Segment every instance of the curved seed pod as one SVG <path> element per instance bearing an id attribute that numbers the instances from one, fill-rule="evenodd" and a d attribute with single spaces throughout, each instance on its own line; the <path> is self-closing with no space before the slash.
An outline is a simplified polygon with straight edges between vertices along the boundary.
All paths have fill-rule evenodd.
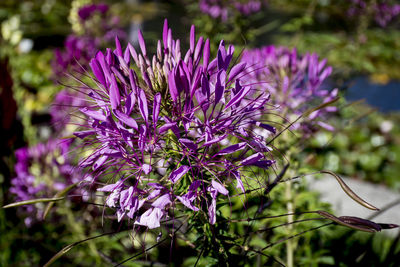
<path id="1" fill-rule="evenodd" d="M 44 266 L 45 267 L 49 266 L 59 258 L 65 254 L 70 250 L 77 245 L 77 242 L 74 243 L 69 245 L 65 247 L 51 258 Z"/>
<path id="2" fill-rule="evenodd" d="M 339 218 L 325 211 L 317 211 L 315 212 L 323 217 L 333 221 L 339 224 L 356 230 L 373 233 L 381 230 L 379 229 L 382 229 L 378 226 L 379 228 L 372 227 L 372 224 L 376 226 L 376 224 L 370 221 L 355 217 L 346 216 L 340 217 Z M 345 219 L 342 218 L 345 217 Z"/>
<path id="3" fill-rule="evenodd" d="M 390 229 L 397 228 L 400 226 L 396 224 L 394 224 L 378 223 L 378 224 L 381 228 L 382 229 Z"/>
<path id="4" fill-rule="evenodd" d="M 347 223 L 354 225 L 361 226 L 366 226 L 372 228 L 377 230 L 375 231 L 381 231 L 382 229 L 382 227 L 378 224 L 374 222 L 364 219 L 352 216 L 340 216 L 339 219 L 344 222 Z"/>
<path id="5" fill-rule="evenodd" d="M 369 209 L 374 210 L 379 210 L 379 209 L 365 201 L 352 191 L 348 185 L 344 183 L 344 181 L 336 174 L 330 171 L 326 170 L 323 170 L 319 172 L 322 173 L 328 174 L 336 178 L 336 179 L 345 193 L 358 203 L 363 206 Z"/>

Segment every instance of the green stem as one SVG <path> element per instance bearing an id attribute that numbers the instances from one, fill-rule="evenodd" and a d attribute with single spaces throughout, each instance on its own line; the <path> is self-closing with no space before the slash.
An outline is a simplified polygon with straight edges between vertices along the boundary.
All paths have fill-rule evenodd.
<path id="1" fill-rule="evenodd" d="M 287 210 L 287 211 L 290 215 L 287 216 L 287 218 L 288 226 L 287 224 L 288 235 L 291 235 L 293 230 L 294 214 L 293 216 L 294 208 L 292 189 L 292 181 L 290 180 L 285 183 L 285 195 L 287 202 L 286 206 Z M 291 239 L 286 241 L 286 245 L 287 253 L 286 251 L 287 257 L 287 267 L 293 267 L 294 244 L 294 243 L 295 242 Z"/>

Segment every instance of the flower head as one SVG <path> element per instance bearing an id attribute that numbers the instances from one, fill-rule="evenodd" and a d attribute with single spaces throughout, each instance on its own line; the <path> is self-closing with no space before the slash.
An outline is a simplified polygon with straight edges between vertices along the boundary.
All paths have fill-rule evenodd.
<path id="1" fill-rule="evenodd" d="M 235 47 L 220 43 L 216 58 L 210 60 L 210 43 L 201 37 L 196 41 L 194 26 L 192 26 L 189 39 L 190 46 L 182 58 L 180 41 L 172 39 L 172 32 L 165 20 L 162 40 L 158 41 L 157 53 L 150 61 L 143 36 L 139 33 L 139 53 L 129 43 L 124 51 L 116 37 L 116 50 L 107 49 L 106 53 L 98 52 L 90 63 L 98 87 L 87 88 L 90 104 L 80 110 L 87 119 L 86 130 L 74 133 L 91 144 L 95 144 L 92 154 L 80 162 L 81 167 L 91 167 L 97 180 L 115 170 L 121 178 L 115 183 L 97 190 L 107 193 L 106 202 L 108 206 L 116 208 L 119 221 L 125 216 L 135 220 L 136 224 L 154 228 L 159 226 L 162 219 L 168 216 L 168 211 L 177 204 L 192 211 L 202 211 L 207 214 L 210 223 L 215 223 L 216 200 L 219 195 L 228 196 L 230 184 L 234 181 L 243 192 L 244 190 L 241 172 L 245 168 L 258 167 L 269 168 L 273 163 L 267 150 L 258 149 L 266 146 L 266 138 L 255 137 L 251 128 L 258 127 L 274 131 L 273 127 L 256 121 L 265 111 L 265 106 L 270 97 L 266 92 L 255 93 L 245 80 L 245 64 L 231 66 Z M 129 67 L 132 62 L 140 72 Z"/>
<path id="2" fill-rule="evenodd" d="M 78 11 L 78 15 L 81 20 L 84 21 L 90 18 L 94 13 L 99 12 L 100 15 L 105 15 L 107 12 L 109 8 L 109 6 L 101 3 L 102 4 L 89 4 L 81 7 Z"/>
<path id="3" fill-rule="evenodd" d="M 370 4 L 363 0 L 352 0 L 348 9 L 347 14 L 351 17 L 357 17 L 361 16 L 370 15 L 380 27 L 385 27 L 391 22 L 397 18 L 400 14 L 400 5 L 393 3 L 396 1 L 389 1 L 383 0 L 375 1 Z"/>
<path id="4" fill-rule="evenodd" d="M 74 33 L 69 35 L 64 43 L 64 50 L 56 49 L 55 52 L 55 59 L 52 63 L 55 75 L 59 80 L 59 77 L 64 75 L 69 72 L 78 73 L 82 73 L 92 57 L 96 54 L 97 51 L 112 42 L 115 35 L 119 35 L 121 38 L 126 39 L 126 34 L 121 28 L 118 18 L 111 16 L 108 5 L 104 4 L 89 4 L 81 7 L 77 11 L 79 18 L 78 22 L 82 30 L 82 34 Z"/>
<path id="5" fill-rule="evenodd" d="M 50 140 L 46 143 L 40 143 L 32 147 L 23 147 L 15 151 L 16 159 L 15 169 L 16 177 L 12 178 L 10 192 L 15 195 L 15 201 L 23 201 L 38 198 L 51 198 L 58 192 L 64 189 L 68 186 L 81 180 L 83 176 L 79 170 L 72 163 L 71 159 L 68 154 L 71 144 L 71 140 Z M 41 219 L 44 211 L 44 207 L 37 205 L 26 205 L 19 209 L 29 216 L 25 220 L 26 224 L 30 225 L 33 221 Z"/>
<path id="6" fill-rule="evenodd" d="M 217 19 L 221 19 L 223 21 L 227 21 L 229 16 L 232 16 L 232 14 L 237 13 L 247 16 L 257 12 L 261 10 L 263 0 L 200 0 L 199 3 L 200 10 L 204 13 L 207 14 L 213 18 Z"/>
<path id="7" fill-rule="evenodd" d="M 296 49 L 290 50 L 284 47 L 276 47 L 272 45 L 257 49 L 245 50 L 241 59 L 242 62 L 247 64 L 248 75 L 258 90 L 271 92 L 271 100 L 285 115 L 289 117 L 293 115 L 299 116 L 313 104 L 324 103 L 333 100 L 337 95 L 337 89 L 330 92 L 324 88 L 323 84 L 326 79 L 332 72 L 332 67 L 326 65 L 326 58 L 320 61 L 318 55 L 312 54 L 298 55 Z M 301 127 L 305 134 L 313 132 L 316 124 L 323 128 L 332 129 L 330 125 L 317 121 L 313 123 L 312 121 L 318 117 L 323 116 L 328 112 L 336 111 L 336 107 L 328 107 L 311 113 L 308 119 L 311 121 L 298 124 L 294 124 L 297 128 Z"/>

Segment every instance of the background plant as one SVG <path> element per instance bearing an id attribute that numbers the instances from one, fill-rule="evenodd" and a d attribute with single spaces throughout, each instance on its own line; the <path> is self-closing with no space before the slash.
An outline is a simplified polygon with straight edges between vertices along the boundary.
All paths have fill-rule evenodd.
<path id="1" fill-rule="evenodd" d="M 171 227 L 177 228 L 177 223 L 180 218 L 177 218 L 176 224 L 169 222 L 164 222 L 166 226 L 162 231 L 153 230 L 149 231 L 139 231 L 131 238 L 126 232 L 102 237 L 88 241 L 89 247 L 84 243 L 75 246 L 71 252 L 64 255 L 52 264 L 74 263 L 81 264 L 78 259 L 84 257 L 97 264 L 110 264 L 119 262 L 136 252 L 138 252 L 139 261 L 129 262 L 123 264 L 128 265 L 144 264 L 149 258 L 154 260 L 156 264 L 164 262 L 173 262 L 177 265 L 184 264 L 191 266 L 195 263 L 198 258 L 199 252 L 202 256 L 198 264 L 205 264 L 215 262 L 216 256 L 211 247 L 216 246 L 213 242 L 211 235 L 207 234 L 208 229 L 204 229 L 204 224 L 196 222 L 196 218 L 188 222 L 181 227 L 172 240 L 167 237 L 167 233 L 171 233 Z M 25 236 L 20 239 L 18 237 L 18 233 L 27 233 L 31 236 L 35 236 L 34 233 L 46 233 L 46 231 L 54 232 L 55 228 L 67 238 L 55 238 L 52 248 L 46 247 L 43 250 L 44 239 L 38 238 L 32 238 L 31 248 L 40 248 L 40 255 L 48 255 L 41 259 L 33 257 L 27 259 L 25 252 L 20 250 L 11 251 L 8 247 L 4 246 L 6 253 L 3 254 L 6 262 L 21 262 L 21 259 L 31 265 L 39 261 L 43 264 L 53 255 L 63 247 L 77 241 L 84 240 L 89 236 L 93 236 L 115 231 L 113 229 L 125 229 L 125 227 L 131 229 L 125 220 L 109 220 L 108 217 L 114 218 L 120 207 L 108 208 L 104 209 L 105 215 L 104 221 L 106 223 L 102 225 L 100 221 L 103 210 L 103 204 L 100 197 L 95 199 L 100 202 L 92 203 L 96 201 L 88 203 L 74 202 L 57 202 L 51 213 L 57 217 L 68 218 L 68 224 L 53 227 L 55 223 L 51 226 L 43 226 L 36 224 L 32 229 L 23 229 L 23 224 L 11 231 L 13 225 L 10 221 L 17 223 L 17 218 L 13 217 L 11 210 L 4 210 L 7 220 L 3 225 L 8 237 L 2 239 L 2 244 L 8 244 L 7 240 L 13 239 L 16 248 L 27 243 Z M 264 219 L 256 220 L 250 224 L 246 222 L 234 221 L 244 219 L 240 214 L 243 210 L 243 202 L 245 201 L 242 196 L 236 196 L 230 198 L 230 203 L 221 201 L 216 208 L 221 212 L 216 214 L 219 219 L 229 218 L 234 229 L 229 228 L 218 224 L 215 226 L 224 246 L 223 247 L 230 248 L 227 253 L 241 255 L 241 257 L 232 256 L 232 261 L 239 262 L 243 259 L 243 255 L 249 256 L 250 253 L 249 248 L 261 248 L 267 245 L 266 241 L 271 242 L 277 242 L 279 239 L 289 235 L 287 227 L 280 227 L 273 229 L 266 229 L 264 228 L 274 227 L 280 223 L 287 224 L 288 220 L 286 217 L 279 219 L 275 218 L 271 219 Z M 247 210 L 248 214 L 258 214 L 258 211 L 262 205 L 261 211 L 269 215 L 277 215 L 287 213 L 288 209 L 287 202 L 293 203 L 296 212 L 302 212 L 306 210 L 313 210 L 323 208 L 327 211 L 327 207 L 322 206 L 318 202 L 315 194 L 305 191 L 304 185 L 297 180 L 293 180 L 290 191 L 292 196 L 288 202 L 286 187 L 282 184 L 278 184 L 270 193 L 266 195 L 261 192 L 247 193 Z M 294 257 L 298 263 L 300 261 L 306 264 L 328 264 L 339 263 L 342 259 L 337 255 L 338 251 L 331 249 L 319 250 L 323 238 L 318 238 L 312 233 L 317 233 L 319 236 L 332 238 L 329 233 L 335 233 L 338 227 L 331 227 L 325 231 L 309 232 L 292 242 L 294 249 Z M 295 128 L 291 127 L 292 134 L 288 130 L 281 134 L 274 142 L 274 147 L 273 154 L 279 168 L 274 169 L 276 173 L 266 171 L 256 172 L 256 177 L 264 177 L 268 174 L 271 181 L 278 176 L 285 166 L 285 160 L 280 160 L 281 152 L 287 155 L 297 155 L 300 162 L 303 158 L 303 154 L 298 152 L 304 151 L 308 153 L 313 153 L 309 146 L 308 139 L 302 138 L 294 138 L 294 136 L 302 136 L 301 128 Z M 68 113 L 76 114 L 79 107 L 89 104 L 82 100 L 82 95 L 68 94 L 59 94 L 58 103 L 65 103 L 74 106 L 72 109 L 66 108 L 59 104 L 54 105 L 50 113 L 57 118 L 68 118 L 64 122 L 74 119 L 73 123 L 83 123 L 81 121 L 69 116 Z M 239 28 L 243 30 L 245 36 L 248 34 L 245 29 L 249 29 L 251 33 L 245 39 L 247 49 L 256 44 L 248 41 L 266 30 L 275 28 L 278 24 L 273 22 L 258 30 L 254 30 L 254 22 L 258 20 L 257 29 L 263 23 L 260 18 L 267 12 L 275 10 L 274 1 L 271 1 L 269 7 L 256 15 L 252 15 L 250 19 L 238 14 L 246 27 Z M 284 262 L 287 256 L 284 251 L 282 246 L 277 245 L 268 249 L 269 255 L 274 257 L 259 256 L 253 257 L 249 264 L 254 264 L 258 261 L 267 264 L 277 264 L 274 259 Z M 286 175 L 282 179 L 298 175 L 312 172 L 312 169 L 306 169 L 302 168 L 296 163 L 295 158 L 291 156 L 291 164 L 290 169 L 283 173 Z M 309 221 L 297 224 L 294 230 L 301 232 L 311 228 L 320 226 L 320 221 Z M 145 76 L 139 75 L 138 85 L 146 87 L 153 84 L 151 81 L 151 72 L 142 70 L 140 67 L 134 70 L 141 73 L 147 73 L 149 80 L 140 78 Z M 41 134 L 30 134 L 35 138 L 29 139 L 30 143 L 37 143 L 36 136 L 43 140 L 47 138 L 49 131 L 40 130 Z M 374 253 L 368 250 L 368 255 L 388 255 L 388 259 L 376 257 L 376 261 L 390 261 L 392 255 L 378 250 Z M 62 130 L 70 130 L 62 127 L 62 122 L 53 126 L 57 125 L 61 128 L 53 127 L 49 127 L 52 133 L 55 131 L 65 136 L 69 134 Z M 321 136 L 327 135 L 328 137 L 342 134 L 336 129 L 333 133 L 323 131 L 317 134 L 315 140 L 319 140 Z M 384 30 L 380 30 L 384 36 L 387 36 L 389 50 L 391 49 L 390 44 L 393 40 L 385 33 L 396 24 L 388 24 Z M 91 88 L 98 86 L 92 80 L 87 78 L 85 73 L 80 79 Z M 210 43 L 211 49 L 211 57 L 217 56 L 218 40 Z M 143 252 L 144 244 L 156 244 L 160 243 L 158 246 L 146 252 L 148 257 L 141 253 Z M 264 114 L 263 122 L 274 120 L 281 120 L 272 114 Z M 151 46 L 152 41 L 146 41 L 148 53 L 139 52 L 143 59 L 150 54 Z M 186 47 L 191 47 L 190 38 L 185 36 L 180 39 L 184 48 L 187 41 Z M 236 46 L 236 52 L 232 60 L 236 63 L 241 53 L 241 49 Z M 85 212 L 82 214 L 75 209 L 82 205 L 88 208 L 89 212 Z M 319 166 L 314 163 L 320 161 L 319 156 L 315 156 L 309 161 L 312 166 Z M 317 142 L 313 147 L 318 147 L 318 153 L 328 147 Z M 189 255 L 185 260 L 174 257 L 175 253 Z M 183 144 L 177 141 L 172 138 L 175 134 L 169 132 L 172 143 L 175 142 L 184 149 Z M 73 85 L 71 89 L 83 91 L 82 84 Z M 301 24 L 299 29 L 312 30 L 307 23 Z M 346 113 L 346 109 L 340 109 L 343 117 L 347 116 L 351 117 L 353 113 Z M 309 215 L 302 215 L 298 214 L 294 219 L 307 219 Z M 319 14 L 320 11 L 325 9 L 318 4 L 314 10 L 318 10 L 315 14 Z M 174 252 L 169 252 L 171 247 L 169 242 L 165 242 L 174 240 Z M 210 242 L 204 243 L 204 239 L 198 239 L 198 236 L 206 236 Z M 89 228 L 81 228 L 80 225 L 87 225 L 88 220 L 92 222 Z M 234 37 L 231 41 L 238 42 L 242 42 L 243 37 L 239 38 Z M 287 25 L 285 31 L 290 31 L 290 25 L 296 20 L 292 20 Z M 325 56 L 331 51 L 321 50 L 320 55 Z M 309 47 L 305 46 L 299 50 L 302 52 L 309 51 Z M 284 83 L 279 79 L 284 79 L 284 75 L 276 80 L 278 85 Z M 296 10 L 290 8 L 291 6 L 287 5 L 284 12 Z M 146 62 L 137 65 L 149 67 L 151 64 Z M 153 36 L 147 32 L 144 32 L 146 39 Z M 240 244 L 233 244 L 232 241 L 239 238 Z M 370 16 L 374 29 L 378 26 Z M 395 143 L 389 135 L 384 139 Z M 44 66 L 48 69 L 50 60 L 47 60 Z M 226 26 L 218 25 L 227 29 L 231 29 L 232 25 Z M 275 125 L 278 131 L 285 126 Z M 104 181 L 108 183 L 108 177 L 113 177 L 111 172 Z M 351 239 L 347 242 L 358 242 L 359 239 Z M 335 64 L 333 65 L 345 67 L 345 63 Z M 378 174 L 382 168 L 380 167 L 373 172 Z M 390 53 L 387 56 L 387 62 L 391 62 Z M 6 162 L 12 166 L 12 157 Z M 67 212 L 69 210 L 74 210 L 74 216 Z M 222 35 L 216 32 L 217 39 L 220 39 Z M 368 249 L 368 245 L 364 245 L 360 249 Z M 279 16 L 284 19 L 286 18 L 282 12 Z M 44 98 L 45 107 L 49 98 Z M 389 162 L 394 163 L 393 158 L 388 158 Z M 372 50 L 368 50 L 365 54 L 370 55 Z M 49 59 L 52 56 L 52 52 L 48 51 Z M 24 71 L 24 65 L 20 65 L 19 68 Z M 271 113 L 275 109 L 271 106 L 269 106 Z M 149 115 L 153 112 L 152 108 L 149 108 Z M 249 186 L 259 186 L 250 182 Z M 333 64 L 334 61 L 330 58 L 329 64 Z M 337 72 L 335 72 L 333 77 L 338 78 Z M 311 106 L 317 106 L 319 104 L 314 102 Z M 338 130 L 337 124 L 333 123 L 333 126 Z M 219 193 L 220 195 L 219 199 L 223 199 L 223 194 Z M 26 59 L 33 53 L 28 52 Z M 306 104 L 303 111 L 310 107 Z M 262 45 L 267 45 L 266 41 L 263 40 Z M 43 107 L 37 110 L 47 111 Z M 388 175 L 388 179 L 392 179 L 393 175 Z M 287 123 L 284 118 L 280 123 Z M 178 66 L 178 77 L 180 77 L 180 71 Z M 377 60 L 374 59 L 372 64 L 376 64 Z M 190 224 L 193 228 L 185 228 Z M 362 58 L 358 57 L 359 62 L 362 62 Z M 36 71 L 36 65 L 31 68 Z M 25 103 L 20 101 L 20 107 Z M 18 30 L 17 33 L 13 39 L 18 37 Z M 377 47 L 382 43 L 376 42 Z M 20 146 L 19 140 L 15 145 Z M 31 249 L 31 256 L 35 250 Z M 350 259 L 343 259 L 344 263 Z M 152 100 L 151 93 L 148 99 Z M 83 257 L 74 257 L 79 254 Z M 360 50 L 356 49 L 352 52 L 357 52 Z M 250 64 L 245 67 L 250 69 Z M 202 30 L 198 26 L 197 31 Z M 229 34 L 223 36 L 229 38 Z M 279 35 L 282 39 L 285 35 Z M 344 60 L 338 56 L 338 60 Z M 136 60 L 130 60 L 132 64 Z M 54 91 L 60 90 L 54 87 Z M 143 119 L 139 116 L 139 122 Z M 119 118 L 113 118 L 118 122 Z M 378 135 L 382 134 L 379 129 Z M 254 172 L 253 167 L 249 169 Z M 348 20 L 349 26 L 352 23 Z M 179 209 L 174 212 L 181 212 Z M 71 223 L 75 220 L 78 223 Z M 239 32 L 233 31 L 237 35 Z M 301 47 L 301 42 L 297 44 Z M 390 242 L 386 240 L 386 245 Z M 246 20 L 252 20 L 251 23 Z M 394 20 L 389 23 L 395 23 Z M 161 90 L 161 87 L 155 90 Z M 12 201 L 8 201 L 4 203 L 9 203 Z M 257 230 L 263 230 L 258 233 Z M 46 121 L 50 120 L 49 116 Z M 181 78 L 177 79 L 181 82 Z M 77 142 L 78 148 L 80 144 Z M 388 162 L 385 158 L 384 162 Z M 112 167 L 108 170 L 112 171 Z M 107 197 L 103 200 L 107 201 Z M 111 248 L 109 244 L 113 244 Z M 154 45 L 157 42 L 153 41 Z M 73 252 L 77 253 L 74 256 Z M 377 77 L 384 77 L 378 75 Z M 183 179 L 187 178 L 185 175 Z M 34 131 L 37 130 L 33 127 Z M 199 248 L 197 251 L 196 246 Z M 189 140 L 194 137 L 190 137 Z M 232 28 L 237 29 L 237 27 Z M 157 47 L 157 45 L 152 46 Z M 19 113 L 24 114 L 24 112 Z"/>

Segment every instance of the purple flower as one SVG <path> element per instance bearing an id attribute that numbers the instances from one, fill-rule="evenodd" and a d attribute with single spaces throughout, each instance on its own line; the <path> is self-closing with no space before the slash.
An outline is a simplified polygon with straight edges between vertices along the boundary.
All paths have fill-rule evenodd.
<path id="1" fill-rule="evenodd" d="M 171 183 L 176 183 L 180 178 L 188 172 L 190 168 L 187 166 L 182 166 L 178 168 L 171 172 L 169 180 L 170 179 L 173 182 Z"/>
<path id="2" fill-rule="evenodd" d="M 256 13 L 261 10 L 262 4 L 266 1 L 258 0 L 226 0 L 228 1 L 222 0 L 199 0 L 199 7 L 202 12 L 216 19 L 220 19 L 223 21 L 227 21 L 229 17 L 236 13 L 246 16 Z"/>
<path id="3" fill-rule="evenodd" d="M 371 16 L 380 27 L 386 27 L 389 23 L 393 21 L 399 16 L 400 12 L 400 5 L 393 3 L 395 1 L 380 0 L 369 3 L 363 0 L 350 0 L 350 6 L 347 11 L 347 13 L 350 17 Z"/>
<path id="4" fill-rule="evenodd" d="M 135 224 L 146 226 L 150 229 L 156 228 L 160 227 L 160 221 L 163 216 L 164 216 L 164 212 L 162 209 L 158 208 L 152 208 L 150 209 L 149 209 L 140 216 L 135 222 Z"/>
<path id="5" fill-rule="evenodd" d="M 326 58 L 320 61 L 317 55 L 308 53 L 302 56 L 297 54 L 296 49 L 290 50 L 284 47 L 276 47 L 271 45 L 257 49 L 245 50 L 240 62 L 246 63 L 248 74 L 251 78 L 251 83 L 253 83 L 258 90 L 271 92 L 271 101 L 287 116 L 295 115 L 295 117 L 288 119 L 294 119 L 300 115 L 314 103 L 315 105 L 327 102 L 335 98 L 337 94 L 337 89 L 330 92 L 324 88 L 323 84 L 326 79 L 332 72 L 332 67 L 326 65 Z M 336 111 L 336 107 L 328 107 L 309 114 L 309 122 L 298 123 L 294 125 L 297 128 L 301 128 L 306 135 L 316 130 L 315 126 L 320 124 L 319 122 L 313 123 L 311 121 L 328 113 Z M 268 131 L 268 125 L 263 126 L 259 125 Z"/>
<path id="6" fill-rule="evenodd" d="M 194 211 L 199 211 L 199 208 L 195 207 L 193 202 L 198 198 L 198 189 L 201 185 L 201 181 L 197 180 L 195 180 L 190 186 L 187 193 L 182 196 L 177 196 L 177 199 L 183 204 L 190 209 Z"/>
<path id="7" fill-rule="evenodd" d="M 55 79 L 58 80 L 67 73 L 81 74 L 88 70 L 86 68 L 91 58 L 95 55 L 97 51 L 113 41 L 116 36 L 124 40 L 126 39 L 126 35 L 120 26 L 119 19 L 113 18 L 109 13 L 108 5 L 104 4 L 91 4 L 81 7 L 78 11 L 83 30 L 83 34 L 78 34 L 74 33 L 69 35 L 64 43 L 64 49 L 55 49 L 55 58 L 52 63 Z M 100 22 L 98 20 L 92 21 L 97 13 L 99 14 Z M 96 23 L 96 27 L 93 27 L 93 23 Z"/>
<path id="8" fill-rule="evenodd" d="M 204 13 L 208 14 L 209 15 L 214 18 L 219 18 L 223 21 L 226 21 L 228 18 L 228 7 L 220 0 L 200 0 L 199 3 L 200 10 Z"/>
<path id="9" fill-rule="evenodd" d="M 15 201 L 23 201 L 38 198 L 51 198 L 58 192 L 64 189 L 71 184 L 81 181 L 83 176 L 79 169 L 75 168 L 69 155 L 69 151 L 71 148 L 72 140 L 54 140 L 50 139 L 47 143 L 40 143 L 32 147 L 23 147 L 15 151 L 16 159 L 15 168 L 16 176 L 11 181 L 11 185 L 10 191 L 15 197 Z M 29 218 L 26 222 L 32 223 L 36 220 L 41 220 L 44 211 L 42 206 L 27 205 L 20 207 L 19 211 Z"/>
<path id="10" fill-rule="evenodd" d="M 78 14 L 81 20 L 86 20 L 90 17 L 96 12 L 99 12 L 100 15 L 102 15 L 106 14 L 109 8 L 107 4 L 90 4 L 82 7 L 78 10 Z"/>
<path id="11" fill-rule="evenodd" d="M 234 5 L 237 10 L 243 15 L 249 16 L 250 15 L 258 12 L 259 11 L 260 11 L 262 5 L 262 1 L 258 0 L 250 0 L 246 1 L 234 1 L 233 5 Z"/>
<path id="12" fill-rule="evenodd" d="M 400 4 L 396 4 L 390 5 L 386 3 L 378 3 L 374 6 L 375 16 L 375 20 L 381 27 L 385 27 L 392 21 L 398 17 L 400 13 Z"/>
<path id="13" fill-rule="evenodd" d="M 115 50 L 107 49 L 105 53 L 99 51 L 90 63 L 98 87 L 86 88 L 89 98 L 87 106 L 79 110 L 86 119 L 86 127 L 74 134 L 85 140 L 93 149 L 91 155 L 79 162 L 82 168 L 91 167 L 95 178 L 99 180 L 108 173 L 115 173 L 121 177 L 117 183 L 105 186 L 97 190 L 105 192 L 106 206 L 114 207 L 119 221 L 126 215 L 137 224 L 153 228 L 159 227 L 162 218 L 166 218 L 174 206 L 179 204 L 193 212 L 204 212 L 211 224 L 216 222 L 216 203 L 218 195 L 224 197 L 229 195 L 228 189 L 233 179 L 241 191 L 245 191 L 242 179 L 247 179 L 242 170 L 256 167 L 269 168 L 273 163 L 267 149 L 255 149 L 254 142 L 258 142 L 258 147 L 266 147 L 266 138 L 257 138 L 249 127 L 273 129 L 273 127 L 258 121 L 265 112 L 264 107 L 269 100 L 269 95 L 265 92 L 255 92 L 246 79 L 246 64 L 233 65 L 234 46 L 225 47 L 224 41 L 220 42 L 216 58 L 210 60 L 210 42 L 202 37 L 196 40 L 194 26 L 190 32 L 190 47 L 186 52 L 181 50 L 179 40 L 173 39 L 171 30 L 165 20 L 162 40 L 158 41 L 157 54 L 151 57 L 147 52 L 143 35 L 139 33 L 139 51 L 130 44 L 123 50 L 117 37 Z M 128 66 L 132 63 L 136 66 L 137 72 Z M 255 159 L 249 160 L 252 155 L 256 155 Z M 161 171 L 160 162 L 164 165 Z"/>

